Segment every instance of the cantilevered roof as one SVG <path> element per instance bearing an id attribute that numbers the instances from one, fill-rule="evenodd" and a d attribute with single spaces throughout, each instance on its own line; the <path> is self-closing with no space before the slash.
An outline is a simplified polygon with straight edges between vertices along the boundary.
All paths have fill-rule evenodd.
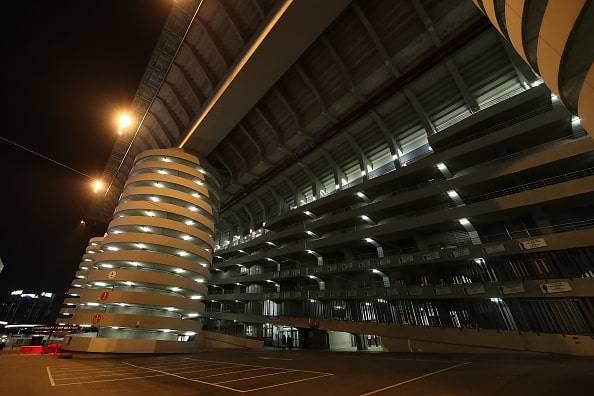
<path id="1" fill-rule="evenodd" d="M 111 216 L 111 199 L 115 202 L 134 156 L 143 149 L 178 145 L 204 155 L 221 184 L 221 228 L 252 227 L 281 212 L 375 176 L 429 152 L 428 137 L 501 100 L 528 89 L 535 76 L 503 42 L 472 2 L 460 0 L 414 0 L 324 1 L 247 1 L 205 0 L 194 18 L 197 2 L 177 2 L 162 36 L 177 25 L 176 40 L 167 41 L 169 58 L 162 57 L 161 73 L 156 75 L 151 100 L 144 102 L 148 110 L 125 160 L 121 161 L 122 151 L 130 145 L 126 139 L 118 143 L 106 172 L 114 181 L 103 207 L 105 216 Z M 150 79 L 152 67 L 157 63 L 153 58 L 138 93 Z M 162 37 L 155 51 L 155 58 L 166 41 Z"/>

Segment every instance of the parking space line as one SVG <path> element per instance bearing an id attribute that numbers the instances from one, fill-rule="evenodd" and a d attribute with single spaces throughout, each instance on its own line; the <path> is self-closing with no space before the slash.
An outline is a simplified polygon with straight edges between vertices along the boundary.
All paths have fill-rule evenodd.
<path id="1" fill-rule="evenodd" d="M 147 367 L 156 368 L 165 368 L 173 366 L 179 366 L 194 365 L 197 363 L 191 362 L 171 362 L 167 364 L 151 365 L 147 366 Z"/>
<path id="2" fill-rule="evenodd" d="M 55 387 L 119 381 L 170 376 L 184 380 L 211 386 L 235 392 L 246 393 L 261 389 L 271 388 L 333 375 L 317 371 L 294 369 L 282 367 L 274 367 L 240 363 L 199 359 L 185 358 L 181 360 L 156 362 L 151 359 L 150 363 L 160 363 L 153 366 L 143 366 L 128 362 L 116 361 L 112 366 L 104 365 L 92 367 L 80 367 L 74 370 L 64 366 L 57 367 L 58 372 L 49 366 L 45 366 L 51 386 Z M 272 377 L 290 373 L 310 373 L 307 378 L 283 382 L 251 389 L 240 389 L 223 384 L 232 383 L 238 384 L 244 381 L 248 381 L 259 378 Z M 234 378 L 235 374 L 247 373 L 248 377 Z M 273 370 L 273 372 L 256 374 L 265 370 Z M 198 374 L 197 379 L 185 375 Z M 224 380 L 223 376 L 230 376 L 234 379 Z M 201 374 L 215 371 L 201 377 Z M 223 381 L 214 382 L 218 379 Z"/>
<path id="3" fill-rule="evenodd" d="M 432 359 L 404 358 L 397 358 L 381 357 L 376 359 L 380 360 L 384 360 L 403 361 L 413 361 L 426 362 L 447 363 L 462 363 L 465 361 L 459 360 L 448 360 L 436 359 Z"/>
<path id="4" fill-rule="evenodd" d="M 106 370 L 101 370 L 103 371 L 88 373 L 81 374 L 79 373 L 66 373 L 68 372 L 58 374 L 54 373 L 53 374 L 55 379 L 58 379 L 66 377 L 77 377 L 94 376 L 103 375 L 107 373 L 110 374 L 126 374 L 131 373 L 138 370 L 112 370 L 114 371 Z"/>
<path id="5" fill-rule="evenodd" d="M 61 383 L 54 385 L 57 387 L 59 386 L 76 385 L 94 383 L 110 382 L 119 381 L 131 380 L 135 379 L 150 378 L 166 376 L 166 374 L 150 374 L 152 375 L 141 376 L 137 376 L 121 378 L 110 379 L 96 380 L 88 381 L 84 381 L 68 383 Z"/>
<path id="6" fill-rule="evenodd" d="M 299 369 L 294 369 L 282 367 L 261 366 L 256 366 L 258 367 L 262 367 L 274 369 L 285 369 L 289 370 L 305 372 L 319 374 L 329 374 L 331 373 L 327 373 L 318 371 L 305 370 Z M 189 358 L 185 358 L 185 359 L 198 361 L 211 362 L 217 362 L 215 361 L 211 361 L 199 359 Z M 230 363 L 243 366 L 257 367 L 253 365 L 238 363 L 226 362 Z M 220 362 L 223 363 L 225 362 Z"/>
<path id="7" fill-rule="evenodd" d="M 244 380 L 248 380 L 253 378 L 257 378 L 275 375 L 284 374 L 289 373 L 295 371 L 293 370 L 288 370 L 284 371 L 280 371 L 276 373 L 272 373 L 254 376 L 235 379 L 217 382 L 212 384 L 220 384 L 224 383 L 235 382 Z"/>
<path id="8" fill-rule="evenodd" d="M 312 380 L 319 378 L 330 376 L 331 376 L 335 375 L 331 373 L 324 373 L 321 375 L 297 380 L 289 381 L 281 383 L 254 388 L 246 390 L 240 391 L 245 393 L 250 392 L 281 386 L 296 383 Z"/>
<path id="9" fill-rule="evenodd" d="M 127 370 L 130 368 L 123 366 L 115 366 L 111 366 L 99 369 L 74 370 L 57 370 L 54 368 L 52 368 L 54 375 L 72 374 L 81 375 L 90 375 L 101 372 L 119 370 Z"/>
<path id="10" fill-rule="evenodd" d="M 143 370 L 137 370 L 139 369 L 132 371 L 131 371 L 124 373 L 116 373 L 102 374 L 98 374 L 88 375 L 88 377 L 92 378 L 105 377 L 124 376 L 138 374 L 143 372 Z M 61 381 L 73 379 L 79 379 L 82 377 L 80 376 L 69 376 L 67 377 L 55 377 L 53 378 L 57 381 Z"/>
<path id="11" fill-rule="evenodd" d="M 51 386 L 55 386 L 55 383 L 50 370 L 49 366 L 46 366 L 46 369 Z"/>
<path id="12" fill-rule="evenodd" d="M 252 368 L 254 369 L 249 369 L 237 371 L 221 373 L 217 374 L 213 374 L 201 377 L 199 378 L 206 378 L 218 376 L 233 374 L 236 374 L 244 372 L 255 371 L 260 370 L 264 370 L 264 368 Z"/>
<path id="13" fill-rule="evenodd" d="M 175 377 L 190 381 L 204 384 L 218 387 L 224 389 L 235 391 L 237 391 L 236 389 L 222 385 L 217 385 L 209 382 L 201 381 L 197 379 L 189 378 L 175 374 L 169 373 L 168 372 L 150 368 L 145 367 L 137 366 L 133 364 L 125 362 L 122 363 L 127 364 L 131 366 L 156 372 L 166 375 Z"/>
<path id="14" fill-rule="evenodd" d="M 460 367 L 465 366 L 471 364 L 471 362 L 465 362 L 454 365 L 438 370 L 419 376 L 410 379 L 388 386 L 365 393 L 358 396 L 367 396 L 382 392 L 391 389 L 422 379 L 447 371 Z"/>
<path id="15" fill-rule="evenodd" d="M 77 372 L 94 371 L 98 371 L 110 368 L 110 367 L 113 368 L 113 365 L 109 366 L 100 367 L 74 368 L 75 369 L 64 368 L 60 367 L 60 368 L 55 367 L 53 370 L 55 372 Z"/>
<path id="16" fill-rule="evenodd" d="M 210 371 L 214 370 L 230 368 L 234 368 L 234 366 L 226 366 L 228 367 L 222 366 L 223 367 L 219 366 L 218 367 L 207 369 L 192 370 L 188 371 L 177 372 L 174 374 L 186 374 L 199 372 Z"/>
<path id="17" fill-rule="evenodd" d="M 93 375 L 98 373 L 107 372 L 124 372 L 131 371 L 131 368 L 127 366 L 122 366 L 118 367 L 116 366 L 112 366 L 111 369 L 104 369 L 91 371 L 87 373 L 88 372 L 80 372 L 61 371 L 57 373 L 56 372 L 52 367 L 52 371 L 54 376 L 67 375 Z"/>

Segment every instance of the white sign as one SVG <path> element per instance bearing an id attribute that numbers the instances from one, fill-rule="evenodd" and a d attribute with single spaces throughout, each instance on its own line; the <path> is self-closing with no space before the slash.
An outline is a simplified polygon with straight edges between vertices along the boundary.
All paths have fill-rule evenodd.
<path id="1" fill-rule="evenodd" d="M 572 291 L 572 287 L 571 286 L 568 282 L 564 281 L 556 281 L 558 282 L 553 282 L 545 283 L 541 285 L 541 290 L 546 294 L 550 294 L 566 292 Z"/>
<path id="2" fill-rule="evenodd" d="M 519 244 L 522 250 L 529 250 L 549 246 L 544 238 L 535 238 L 537 239 L 533 239 L 520 242 Z"/>
<path id="3" fill-rule="evenodd" d="M 111 279 L 112 279 L 116 278 L 117 274 L 117 272 L 115 271 L 110 271 L 108 274 L 108 278 Z"/>

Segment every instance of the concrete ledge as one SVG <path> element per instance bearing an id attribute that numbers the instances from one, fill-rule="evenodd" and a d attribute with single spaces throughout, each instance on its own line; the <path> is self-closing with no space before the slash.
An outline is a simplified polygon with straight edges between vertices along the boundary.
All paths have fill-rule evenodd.
<path id="1" fill-rule="evenodd" d="M 74 352 L 130 354 L 179 353 L 193 353 L 198 351 L 198 342 L 183 342 L 163 340 L 127 339 L 103 338 L 97 338 L 73 336 L 68 336 L 64 345 L 63 350 Z"/>

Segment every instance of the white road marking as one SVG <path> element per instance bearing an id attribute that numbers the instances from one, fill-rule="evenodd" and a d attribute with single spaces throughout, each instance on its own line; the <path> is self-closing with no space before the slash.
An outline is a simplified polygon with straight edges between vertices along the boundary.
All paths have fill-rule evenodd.
<path id="1" fill-rule="evenodd" d="M 81 377 L 88 377 L 92 378 L 107 377 L 124 376 L 138 374 L 143 373 L 143 370 L 135 369 L 134 371 L 130 371 L 125 373 L 114 373 L 100 374 L 96 374 L 81 376 L 72 376 L 60 377 L 54 376 L 54 380 L 61 381 L 73 379 L 81 379 Z"/>
<path id="2" fill-rule="evenodd" d="M 236 389 L 224 386 L 225 385 L 218 385 L 196 379 L 189 378 L 159 370 L 145 367 L 137 366 L 133 364 L 125 362 L 123 363 L 135 367 L 145 369 L 151 371 L 158 372 L 164 375 L 172 376 L 178 378 L 179 378 L 190 381 L 204 384 L 218 387 L 229 390 L 236 391 Z"/>
<path id="3" fill-rule="evenodd" d="M 413 361 L 426 362 L 447 363 L 463 363 L 463 361 L 459 360 L 455 360 L 433 359 L 429 359 L 407 358 L 399 358 L 379 357 L 381 358 L 377 358 L 377 360 L 383 360 L 404 361 Z"/>
<path id="4" fill-rule="evenodd" d="M 159 377 L 166 376 L 166 374 L 151 374 L 153 375 L 139 376 L 128 377 L 122 378 L 108 379 L 98 380 L 84 381 L 68 383 L 60 383 L 55 385 L 56 387 L 59 386 L 75 385 L 93 383 L 112 382 L 117 381 L 121 381 L 137 379 L 148 378 Z"/>
<path id="5" fill-rule="evenodd" d="M 233 374 L 237 374 L 239 373 L 253 371 L 264 370 L 264 368 L 252 368 L 254 369 L 249 369 L 237 371 L 221 373 L 217 374 L 213 374 L 205 376 L 199 377 L 202 378 L 206 378 L 219 376 Z"/>
<path id="6" fill-rule="evenodd" d="M 283 367 L 260 366 L 259 366 L 256 367 L 260 367 L 275 369 L 283 369 L 296 371 L 312 373 L 319 374 L 332 374 L 318 371 L 305 370 L 299 369 L 294 369 Z M 212 361 L 199 359 L 189 358 L 185 358 L 185 359 L 197 361 L 211 362 L 215 362 L 217 361 Z M 245 364 L 237 363 L 232 363 L 234 364 L 244 366 L 255 367 L 254 365 Z"/>
<path id="7" fill-rule="evenodd" d="M 223 366 L 219 366 L 215 368 L 205 369 L 200 369 L 187 371 L 177 372 L 173 373 L 176 374 L 186 374 L 200 372 L 216 370 L 223 369 L 232 368 L 236 368 L 238 367 L 230 366 L 226 366 L 228 367 Z"/>
<path id="8" fill-rule="evenodd" d="M 438 370 L 416 377 L 382 388 L 378 389 L 359 395 L 360 396 L 366 396 L 382 392 L 386 390 L 401 386 L 415 381 L 447 371 L 460 367 L 471 364 L 471 362 L 465 362 L 447 367 L 443 369 Z"/>
<path id="9" fill-rule="evenodd" d="M 287 370 L 283 371 L 280 371 L 275 373 L 271 373 L 260 375 L 235 379 L 222 381 L 214 383 L 215 384 L 220 384 L 225 383 L 234 382 L 256 378 L 264 377 L 268 376 L 284 374 L 293 372 L 293 370 Z"/>
<path id="10" fill-rule="evenodd" d="M 72 374 L 70 373 L 75 373 L 83 375 L 88 372 L 91 373 L 96 372 L 109 371 L 113 371 L 115 367 L 115 369 L 128 369 L 128 367 L 111 365 L 112 366 L 107 366 L 99 368 L 74 369 L 61 368 L 59 369 L 54 367 L 53 369 L 52 369 L 55 375 L 67 373 Z"/>
<path id="11" fill-rule="evenodd" d="M 82 366 L 77 369 L 73 370 L 63 366 L 56 368 L 60 371 L 57 375 L 54 370 L 47 365 L 46 369 L 51 386 L 65 386 L 107 382 L 124 381 L 138 379 L 170 376 L 184 380 L 225 389 L 235 392 L 244 393 L 296 383 L 334 375 L 334 374 L 315 371 L 255 365 L 239 363 L 187 358 L 183 358 L 185 362 L 179 361 L 163 361 L 151 367 L 138 365 L 128 362 L 115 362 L 110 366 L 96 366 L 92 368 Z M 283 382 L 251 389 L 240 389 L 222 384 L 230 382 L 240 383 L 251 379 L 275 376 L 282 374 L 296 374 L 299 373 L 309 373 L 308 377 L 296 380 Z M 226 375 L 232 376 L 241 373 L 256 372 L 260 370 L 273 370 L 275 372 L 216 382 L 212 382 L 201 380 L 206 378 L 219 379 Z M 180 374 L 202 373 L 216 370 L 222 371 L 196 378 L 188 377 Z M 151 359 L 150 363 L 157 363 Z"/>
<path id="12" fill-rule="evenodd" d="M 122 362 L 125 364 L 135 367 L 160 373 L 163 375 L 167 375 L 186 380 L 229 390 L 242 393 L 246 393 L 258 390 L 311 380 L 333 375 L 335 374 L 308 370 L 293 369 L 281 367 L 259 366 L 237 363 L 205 360 L 203 359 L 186 358 L 183 360 L 190 360 L 198 362 L 212 363 L 229 364 L 246 367 L 253 367 L 256 369 L 242 370 L 234 372 L 227 372 L 216 375 L 232 374 L 244 371 L 251 371 L 257 369 L 268 369 L 279 370 L 279 372 L 224 381 L 216 383 L 205 381 L 195 378 L 191 378 L 179 375 L 184 373 L 183 372 L 173 373 L 148 367 L 138 366 L 128 362 Z M 289 373 L 300 373 L 298 372 L 318 374 L 314 376 L 297 380 L 283 382 L 256 388 L 243 390 L 223 385 L 222 384 L 229 382 L 235 382 L 274 375 Z M 208 377 L 217 376 L 215 375 L 209 375 Z M 201 378 L 207 378 L 205 377 L 198 377 Z"/>
<path id="13" fill-rule="evenodd" d="M 166 368 L 174 366 L 179 366 L 194 365 L 197 363 L 191 362 L 171 362 L 166 364 L 150 365 L 146 366 L 148 367 L 160 369 L 158 368 Z"/>
<path id="14" fill-rule="evenodd" d="M 50 370 L 49 366 L 46 366 L 46 369 L 51 386 L 55 386 L 55 383 Z"/>
<path id="15" fill-rule="evenodd" d="M 258 359 L 269 360 L 280 360 L 291 361 L 295 359 L 285 358 L 267 357 L 260 356 L 262 357 L 257 357 Z"/>
<path id="16" fill-rule="evenodd" d="M 319 378 L 335 375 L 331 373 L 324 373 L 321 375 L 307 378 L 291 381 L 276 384 L 255 388 L 253 388 L 248 390 L 240 391 L 245 393 L 270 388 L 286 385 L 296 383 L 312 380 Z"/>

